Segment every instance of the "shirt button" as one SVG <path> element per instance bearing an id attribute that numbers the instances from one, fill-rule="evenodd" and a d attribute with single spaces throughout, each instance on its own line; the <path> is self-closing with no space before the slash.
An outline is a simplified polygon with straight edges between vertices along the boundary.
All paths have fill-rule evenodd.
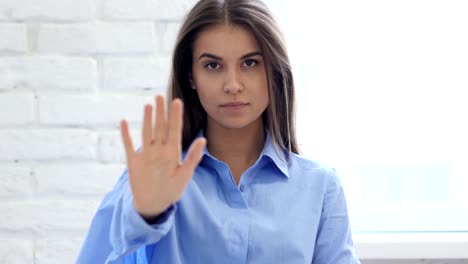
<path id="1" fill-rule="evenodd" d="M 244 186 L 242 184 L 240 187 L 240 191 L 243 192 L 244 190 Z"/>

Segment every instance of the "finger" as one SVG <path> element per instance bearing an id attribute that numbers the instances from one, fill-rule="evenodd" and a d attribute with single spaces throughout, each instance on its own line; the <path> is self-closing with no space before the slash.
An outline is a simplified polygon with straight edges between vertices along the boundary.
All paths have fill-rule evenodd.
<path id="1" fill-rule="evenodd" d="M 203 150 L 206 144 L 206 139 L 204 138 L 199 138 L 193 142 L 189 149 L 186 157 L 182 165 L 180 166 L 176 175 L 180 176 L 180 182 L 184 184 L 186 184 L 191 178 L 195 169 L 198 165 L 201 160 L 202 156 Z"/>
<path id="2" fill-rule="evenodd" d="M 144 106 L 144 116 L 142 132 L 142 138 L 143 148 L 147 147 L 151 144 L 153 139 L 152 132 L 152 106 L 148 104 Z"/>
<path id="3" fill-rule="evenodd" d="M 169 118 L 169 127 L 168 132 L 167 141 L 171 146 L 176 147 L 180 149 L 180 145 L 182 144 L 182 125 L 183 121 L 182 120 L 183 104 L 181 100 L 177 98 L 172 102 L 171 107 L 171 112 Z M 180 156 L 180 150 L 178 153 L 179 153 Z"/>
<path id="4" fill-rule="evenodd" d="M 157 96 L 156 97 L 156 118 L 154 132 L 155 140 L 156 142 L 161 143 L 165 142 L 165 135 L 167 127 L 166 111 L 165 100 L 163 96 L 159 95 Z"/>
<path id="5" fill-rule="evenodd" d="M 127 159 L 128 161 L 134 153 L 134 149 L 133 145 L 129 132 L 128 124 L 126 120 L 121 120 L 120 125 L 122 138 L 126 155 Z"/>

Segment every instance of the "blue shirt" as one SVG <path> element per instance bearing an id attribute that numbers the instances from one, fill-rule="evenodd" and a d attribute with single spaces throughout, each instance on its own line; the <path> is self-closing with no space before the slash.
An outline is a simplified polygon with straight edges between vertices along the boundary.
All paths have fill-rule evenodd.
<path id="1" fill-rule="evenodd" d="M 111 191 L 106 195 L 94 217 L 76 263 L 152 263 L 201 263 L 205 264 L 214 263 L 289 263 L 339 264 L 360 263 L 354 252 L 344 192 L 334 170 L 314 161 L 292 153 L 287 155 L 278 149 L 278 154 L 274 149 L 271 137 L 267 130 L 264 147 L 256 163 L 242 174 L 239 185 L 235 183 L 227 164 L 215 158 L 205 149 L 201 160 L 181 199 L 167 210 L 158 223 L 150 225 L 137 213 L 133 205 L 132 196 L 126 170 Z"/>

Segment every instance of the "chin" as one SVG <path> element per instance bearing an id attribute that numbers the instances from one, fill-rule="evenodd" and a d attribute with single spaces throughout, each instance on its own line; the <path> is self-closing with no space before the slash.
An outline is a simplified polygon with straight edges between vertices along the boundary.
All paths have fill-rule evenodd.
<path id="1" fill-rule="evenodd" d="M 250 115 L 236 116 L 217 115 L 210 118 L 209 117 L 208 122 L 214 122 L 214 126 L 217 127 L 215 126 L 225 129 L 242 129 L 246 128 L 250 126 L 255 126 L 257 122 L 261 122 L 263 126 L 261 115 L 260 116 L 256 118 Z"/>
<path id="2" fill-rule="evenodd" d="M 258 121 L 258 119 L 254 120 L 239 119 L 235 120 L 231 119 L 223 119 L 219 121 L 221 122 L 217 122 L 219 126 L 220 126 L 226 129 L 241 129 L 246 128 L 252 125 L 254 125 L 254 123 Z"/>

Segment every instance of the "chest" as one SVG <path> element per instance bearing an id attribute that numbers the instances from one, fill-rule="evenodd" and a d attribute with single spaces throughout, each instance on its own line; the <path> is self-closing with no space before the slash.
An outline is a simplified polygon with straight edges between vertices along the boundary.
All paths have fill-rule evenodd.
<path id="1" fill-rule="evenodd" d="M 320 219 L 321 203 L 304 189 L 299 187 L 290 186 L 284 181 L 277 182 L 259 182 L 241 183 L 239 187 L 234 185 L 228 187 L 219 182 L 208 184 L 190 184 L 179 204 L 174 227 L 177 233 L 178 245 L 186 261 L 193 261 L 198 258 L 215 262 L 223 261 L 223 263 L 285 263 L 302 263 L 311 262 Z"/>

